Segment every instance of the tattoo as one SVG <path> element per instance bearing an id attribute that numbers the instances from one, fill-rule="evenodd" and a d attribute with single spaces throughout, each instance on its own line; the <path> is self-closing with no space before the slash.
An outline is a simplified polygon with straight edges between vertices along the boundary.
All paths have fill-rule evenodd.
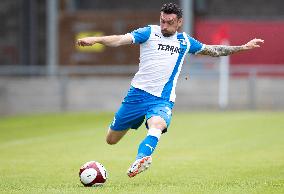
<path id="1" fill-rule="evenodd" d="M 235 46 L 217 45 L 205 45 L 204 49 L 200 52 L 198 54 L 204 55 L 208 55 L 213 57 L 226 56 L 239 52 L 245 50 L 244 46 Z"/>

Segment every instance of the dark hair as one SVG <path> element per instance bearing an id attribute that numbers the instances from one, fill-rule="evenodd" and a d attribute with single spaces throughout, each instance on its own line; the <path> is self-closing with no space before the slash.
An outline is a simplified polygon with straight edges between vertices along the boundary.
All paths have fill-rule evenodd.
<path id="1" fill-rule="evenodd" d="M 181 8 L 177 5 L 173 3 L 167 3 L 163 5 L 161 9 L 161 12 L 164 12 L 166 14 L 176 14 L 178 19 L 182 18 L 182 12 L 183 12 Z"/>

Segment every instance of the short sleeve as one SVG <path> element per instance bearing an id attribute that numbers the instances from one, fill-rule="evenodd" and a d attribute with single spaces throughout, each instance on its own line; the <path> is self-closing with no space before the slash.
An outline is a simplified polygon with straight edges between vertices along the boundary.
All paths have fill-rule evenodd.
<path id="1" fill-rule="evenodd" d="M 145 26 L 147 27 L 140 28 L 135 30 L 130 33 L 133 37 L 133 43 L 137 43 L 140 44 L 145 42 L 149 39 L 151 32 L 151 27 L 149 26 Z"/>
<path id="2" fill-rule="evenodd" d="M 204 44 L 203 44 L 197 40 L 189 36 L 188 37 L 190 44 L 190 46 L 189 53 L 196 54 L 201 51 L 203 50 L 204 46 Z"/>

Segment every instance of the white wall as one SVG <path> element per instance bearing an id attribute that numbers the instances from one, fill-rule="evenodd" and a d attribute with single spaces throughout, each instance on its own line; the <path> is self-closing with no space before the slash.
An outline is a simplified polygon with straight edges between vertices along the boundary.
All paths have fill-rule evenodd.
<path id="1" fill-rule="evenodd" d="M 4 115 L 9 114 L 44 112 L 73 111 L 116 111 L 120 104 L 130 85 L 131 77 L 69 77 L 68 79 L 43 77 L 27 77 L 23 78 L 17 77 L 2 77 L 0 80 L 0 114 Z M 229 109 L 247 109 L 255 107 L 258 110 L 284 110 L 284 79 L 277 79 L 257 78 L 252 92 L 247 79 L 231 79 L 229 87 Z M 175 110 L 189 111 L 194 110 L 218 110 L 218 78 L 192 78 L 188 80 L 181 76 L 179 80 L 176 92 L 177 98 Z M 254 93 L 253 106 L 251 104 L 251 93 Z"/>

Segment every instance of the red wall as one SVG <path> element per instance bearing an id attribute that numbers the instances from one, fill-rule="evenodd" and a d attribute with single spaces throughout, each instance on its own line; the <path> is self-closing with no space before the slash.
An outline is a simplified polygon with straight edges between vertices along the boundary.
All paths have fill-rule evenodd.
<path id="1" fill-rule="evenodd" d="M 197 20 L 195 24 L 195 37 L 203 43 L 208 44 L 220 44 L 220 40 L 223 38 L 227 38 L 231 45 L 240 45 L 245 43 L 251 39 L 255 38 L 259 38 L 264 39 L 265 43 L 259 48 L 243 53 L 239 53 L 234 55 L 230 58 L 231 64 L 236 65 L 248 64 L 257 65 L 269 64 L 270 65 L 284 65 L 284 21 L 258 21 L 216 20 Z"/>

